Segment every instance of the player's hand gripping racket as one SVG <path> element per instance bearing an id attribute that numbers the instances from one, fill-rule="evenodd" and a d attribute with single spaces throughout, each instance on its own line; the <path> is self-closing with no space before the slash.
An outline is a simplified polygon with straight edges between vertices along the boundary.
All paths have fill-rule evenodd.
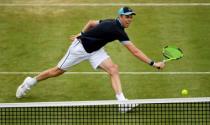
<path id="1" fill-rule="evenodd" d="M 184 55 L 183 56 L 183 51 L 181 49 L 174 46 L 168 46 L 164 47 L 162 52 L 164 57 L 166 58 L 162 61 L 165 62 L 172 61 L 173 60 L 177 60 L 183 57 Z"/>

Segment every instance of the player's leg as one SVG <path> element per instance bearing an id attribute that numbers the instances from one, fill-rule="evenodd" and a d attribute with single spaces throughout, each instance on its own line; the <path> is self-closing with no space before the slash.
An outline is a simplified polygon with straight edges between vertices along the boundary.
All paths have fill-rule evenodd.
<path id="1" fill-rule="evenodd" d="M 113 63 L 111 59 L 103 48 L 101 48 L 101 49 L 91 54 L 93 55 L 89 58 L 89 60 L 94 69 L 100 68 L 107 72 L 110 76 L 113 90 L 115 91 L 117 99 L 120 100 L 125 100 L 125 98 L 122 92 L 121 84 L 119 74 L 118 67 L 117 65 Z"/>
<path id="2" fill-rule="evenodd" d="M 41 81 L 52 77 L 56 77 L 63 74 L 63 73 L 66 71 L 59 68 L 57 66 L 55 67 L 54 67 L 42 72 L 34 78 L 38 81 Z"/>
<path id="3" fill-rule="evenodd" d="M 124 96 L 123 92 L 122 91 L 120 78 L 119 73 L 118 66 L 112 62 L 111 58 L 110 58 L 104 50 L 103 48 L 93 53 L 89 60 L 94 69 L 99 68 L 100 68 L 107 72 L 110 76 L 113 90 L 115 91 L 117 100 L 121 101 L 125 101 L 127 100 Z M 124 112 L 131 111 L 133 107 L 137 106 L 136 105 L 122 104 L 119 105 L 119 110 L 120 112 Z"/>
<path id="4" fill-rule="evenodd" d="M 102 62 L 102 63 L 98 66 L 102 69 L 107 72 L 110 76 L 112 84 L 112 87 L 115 92 L 117 100 L 126 100 L 126 99 L 123 94 L 121 84 L 119 73 L 118 66 L 112 62 L 111 58 L 108 58 Z"/>
<path id="5" fill-rule="evenodd" d="M 120 78 L 119 73 L 118 66 L 112 62 L 111 58 L 108 58 L 102 62 L 99 66 L 99 67 L 105 71 L 110 75 L 112 83 L 112 87 L 114 90 L 115 91 L 117 100 L 121 101 L 125 101 L 127 100 L 124 96 L 122 91 Z M 135 107 L 139 105 L 135 104 L 132 104 L 134 105 L 128 104 L 119 104 L 119 111 L 122 112 L 126 112 L 130 111 Z"/>
<path id="6" fill-rule="evenodd" d="M 16 94 L 16 97 L 19 98 L 23 97 L 29 89 L 39 81 L 45 80 L 45 79 L 58 76 L 64 73 L 65 71 L 61 69 L 57 68 L 59 67 L 54 67 L 40 73 L 40 74 L 33 78 L 31 77 L 26 77 L 22 84 L 18 87 Z"/>
<path id="7" fill-rule="evenodd" d="M 38 75 L 33 78 L 29 77 L 26 78 L 23 82 L 18 88 L 16 93 L 16 97 L 19 98 L 23 97 L 28 90 L 35 84 L 40 81 L 47 79 L 47 78 L 56 77 L 62 74 L 71 67 L 75 65 L 88 58 L 89 55 L 85 55 L 84 52 L 85 51 L 81 44 L 78 40 L 75 40 L 69 48 L 65 55 L 61 60 L 56 67 L 48 69 L 48 70 L 42 72 Z"/>

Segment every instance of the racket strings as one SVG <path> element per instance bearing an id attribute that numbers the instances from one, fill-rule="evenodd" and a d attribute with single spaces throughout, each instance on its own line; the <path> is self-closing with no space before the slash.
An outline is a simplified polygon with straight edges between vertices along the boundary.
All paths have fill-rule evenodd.
<path id="1" fill-rule="evenodd" d="M 171 58 L 177 59 L 183 57 L 183 54 L 181 50 L 176 48 L 165 48 L 163 52 L 163 54 L 166 58 L 170 59 Z"/>
<path id="2" fill-rule="evenodd" d="M 169 51 L 165 50 L 163 53 L 165 57 L 170 58 L 174 58 L 173 54 Z"/>

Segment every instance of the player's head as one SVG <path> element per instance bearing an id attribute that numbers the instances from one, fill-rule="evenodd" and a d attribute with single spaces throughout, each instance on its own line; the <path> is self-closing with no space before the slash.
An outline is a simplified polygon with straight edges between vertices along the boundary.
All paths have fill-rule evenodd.
<path id="1" fill-rule="evenodd" d="M 118 10 L 119 19 L 121 23 L 123 26 L 123 27 L 128 28 L 130 24 L 132 21 L 133 15 L 137 15 L 136 14 L 131 8 L 127 7 L 123 7 Z"/>

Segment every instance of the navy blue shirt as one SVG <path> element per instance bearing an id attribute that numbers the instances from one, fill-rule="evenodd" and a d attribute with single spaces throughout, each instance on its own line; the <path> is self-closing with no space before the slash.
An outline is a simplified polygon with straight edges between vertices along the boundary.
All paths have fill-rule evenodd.
<path id="1" fill-rule="evenodd" d="M 118 40 L 122 43 L 130 40 L 127 34 L 124 30 L 124 28 L 120 23 L 118 19 L 108 19 L 104 20 L 100 20 L 98 25 L 92 29 L 86 32 L 80 34 L 82 35 L 77 38 L 80 39 L 85 50 L 89 53 L 93 52 L 98 50 L 108 43 L 114 41 L 114 40 Z"/>

